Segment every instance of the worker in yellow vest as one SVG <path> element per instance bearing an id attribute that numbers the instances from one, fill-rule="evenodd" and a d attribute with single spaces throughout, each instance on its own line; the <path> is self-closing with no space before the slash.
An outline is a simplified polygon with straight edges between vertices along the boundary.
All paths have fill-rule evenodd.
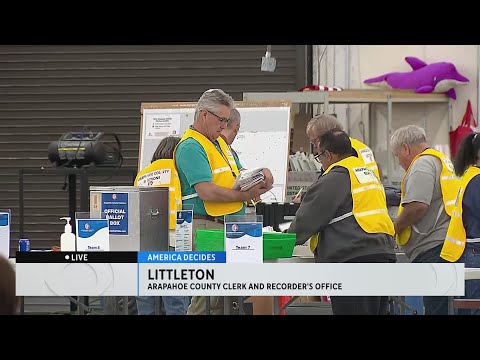
<path id="1" fill-rule="evenodd" d="M 465 268 L 480 268 L 480 133 L 474 133 L 465 137 L 460 145 L 454 161 L 456 174 L 461 177 L 461 184 L 451 218 L 446 237 L 441 253 L 441 257 L 450 262 L 458 262 L 465 263 Z M 480 299 L 480 280 L 466 280 L 465 287 L 465 298 L 470 299 Z M 480 309 L 466 309 L 459 310 L 459 314 L 463 314 L 480 315 Z"/>
<path id="2" fill-rule="evenodd" d="M 138 173 L 135 180 L 134 186 L 142 186 L 165 187 L 169 187 L 169 243 L 170 247 L 175 247 L 176 211 L 182 208 L 180 180 L 173 160 L 173 151 L 181 139 L 178 137 L 169 136 L 163 139 L 158 146 L 152 157 L 151 164 Z"/>
<path id="3" fill-rule="evenodd" d="M 311 137 L 310 135 L 314 133 L 320 136 L 330 130 L 336 129 L 344 131 L 343 125 L 339 122 L 335 116 L 327 114 L 320 114 L 312 118 L 307 125 L 307 136 Z M 357 139 L 350 137 L 352 149 L 352 155 L 358 157 L 358 158 L 364 166 L 373 171 L 377 178 L 381 180 L 379 169 L 372 151 L 369 147 Z"/>
<path id="4" fill-rule="evenodd" d="M 306 133 L 311 139 L 313 134 L 318 137 L 331 130 L 335 129 L 344 131 L 343 125 L 339 122 L 335 116 L 327 114 L 319 114 L 312 118 L 307 125 Z M 366 145 L 357 139 L 350 137 L 352 149 L 352 155 L 356 157 L 361 161 L 363 165 L 369 169 L 381 180 L 381 175 L 380 170 L 376 161 L 372 150 Z M 318 239 L 314 238 L 310 242 L 310 247 L 313 252 L 317 245 Z M 296 203 L 300 203 L 305 195 L 293 197 L 292 202 Z M 319 162 L 322 162 L 316 157 L 314 158 Z"/>
<path id="5" fill-rule="evenodd" d="M 343 125 L 339 122 L 335 116 L 327 114 L 319 114 L 312 118 L 307 125 L 306 133 L 309 138 L 317 139 L 325 133 L 334 129 L 344 131 Z M 372 151 L 369 147 L 360 141 L 351 137 L 348 139 L 350 139 L 352 150 L 352 155 L 358 158 L 363 165 L 369 169 L 381 180 L 380 172 Z M 318 243 L 318 239 L 315 235 L 310 241 L 309 246 L 313 253 Z M 292 201 L 295 203 L 300 203 L 303 199 L 304 195 L 302 196 L 296 196 Z M 321 161 L 317 155 L 315 159 L 321 163 Z M 325 166 L 321 168 L 325 171 Z"/>
<path id="6" fill-rule="evenodd" d="M 446 262 L 440 256 L 441 249 L 446 235 L 456 197 L 459 187 L 459 178 L 455 175 L 452 162 L 442 153 L 429 146 L 424 129 L 415 125 L 409 125 L 396 130 L 390 139 L 392 152 L 398 159 L 400 165 L 406 172 L 401 183 L 401 202 L 397 216 L 394 222 L 397 244 L 401 246 L 408 258 L 415 263 L 435 263 Z M 448 297 L 425 296 L 423 300 L 426 315 L 448 315 Z"/>
<path id="7" fill-rule="evenodd" d="M 181 191 L 179 178 L 174 164 L 173 157 L 174 150 L 181 139 L 178 137 L 169 136 L 161 140 L 151 159 L 151 164 L 138 173 L 133 186 L 162 187 L 169 187 L 169 246 L 173 250 L 175 245 L 176 211 L 181 209 Z M 166 315 L 185 315 L 191 299 L 187 296 L 165 296 L 161 298 Z M 137 297 L 137 307 L 139 315 L 155 315 L 155 308 L 154 297 L 142 296 L 144 297 Z"/>
<path id="8" fill-rule="evenodd" d="M 244 192 L 233 189 L 234 182 L 239 173 L 239 166 L 230 150 L 228 144 L 219 136 L 230 120 L 232 110 L 235 106 L 235 102 L 230 96 L 220 89 L 211 89 L 204 92 L 198 101 L 195 111 L 193 124 L 187 129 L 175 151 L 174 157 L 181 184 L 183 205 L 191 203 L 194 207 L 193 234 L 195 247 L 195 233 L 197 228 L 210 229 L 223 229 L 223 219 L 225 215 L 241 215 L 245 213 L 245 202 L 258 197 L 272 188 L 273 182 L 273 177 L 269 169 L 264 169 L 265 181 Z M 206 297 L 194 296 L 187 314 L 198 315 L 206 314 L 207 310 Z M 210 297 L 210 313 L 215 315 L 224 314 L 223 297 Z"/>
<path id="9" fill-rule="evenodd" d="M 352 156 L 351 140 L 345 132 L 334 129 L 319 135 L 312 130 L 310 139 L 321 160 L 322 165 L 326 169 L 323 175 L 308 189 L 304 198 L 288 231 L 297 235 L 297 245 L 303 244 L 315 234 L 320 234 L 319 241 L 314 253 L 316 262 L 337 263 L 381 263 L 396 262 L 393 224 L 388 214 L 384 189 L 378 178 L 364 164 L 358 157 Z M 354 297 L 331 296 L 333 314 L 352 314 L 379 315 L 387 313 L 388 297 L 352 296 Z"/>

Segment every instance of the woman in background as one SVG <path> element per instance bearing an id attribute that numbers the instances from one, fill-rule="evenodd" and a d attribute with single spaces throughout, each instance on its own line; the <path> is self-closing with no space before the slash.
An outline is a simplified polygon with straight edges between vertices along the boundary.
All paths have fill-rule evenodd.
<path id="1" fill-rule="evenodd" d="M 457 176 L 461 176 L 461 187 L 457 197 L 455 206 L 441 254 L 441 257 L 448 261 L 465 263 L 465 268 L 480 268 L 480 133 L 473 133 L 464 138 L 460 146 L 454 161 L 455 171 Z M 465 285 L 465 299 L 480 299 L 480 280 L 466 280 Z M 480 309 L 468 309 L 464 310 L 460 310 L 458 314 L 463 314 L 480 315 Z"/>
<path id="2" fill-rule="evenodd" d="M 169 242 L 170 250 L 175 250 L 175 240 L 176 210 L 181 207 L 181 194 L 180 183 L 173 159 L 174 150 L 181 139 L 178 137 L 170 136 L 161 140 L 151 159 L 151 164 L 139 172 L 134 183 L 135 186 L 158 186 L 170 188 L 169 199 Z M 164 310 L 166 315 L 186 315 L 191 298 L 187 296 L 161 296 Z M 139 315 L 155 315 L 155 308 L 154 297 L 144 296 L 137 298 L 137 307 Z M 158 170 L 163 170 L 160 176 Z"/>

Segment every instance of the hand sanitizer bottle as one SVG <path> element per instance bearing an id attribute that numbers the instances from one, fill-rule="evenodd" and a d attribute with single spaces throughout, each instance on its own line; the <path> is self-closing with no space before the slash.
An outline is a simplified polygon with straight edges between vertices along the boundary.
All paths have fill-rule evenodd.
<path id="1" fill-rule="evenodd" d="M 71 218 L 69 217 L 62 217 L 61 220 L 63 219 L 67 221 L 66 225 L 65 226 L 64 232 L 61 236 L 61 244 L 60 242 L 61 251 L 76 251 L 76 238 L 74 234 L 72 232 L 72 227 L 70 223 Z"/>

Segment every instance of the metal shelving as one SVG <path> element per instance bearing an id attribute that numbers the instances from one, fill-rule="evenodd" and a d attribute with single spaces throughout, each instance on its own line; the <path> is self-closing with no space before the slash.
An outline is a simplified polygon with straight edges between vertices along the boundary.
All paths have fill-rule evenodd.
<path id="1" fill-rule="evenodd" d="M 392 167 L 390 144 L 388 140 L 392 134 L 392 122 L 393 104 L 398 103 L 436 103 L 445 105 L 448 116 L 448 129 L 452 129 L 452 100 L 442 93 L 418 94 L 411 91 L 399 90 L 377 90 L 347 89 L 349 90 L 327 92 L 323 91 L 289 92 L 251 92 L 243 94 L 243 101 L 257 101 L 284 100 L 300 104 L 322 104 L 326 110 L 329 104 L 387 104 L 387 131 L 386 135 L 387 143 L 387 169 L 388 177 L 387 184 L 391 184 Z M 348 123 L 347 132 L 350 132 L 350 127 Z"/>

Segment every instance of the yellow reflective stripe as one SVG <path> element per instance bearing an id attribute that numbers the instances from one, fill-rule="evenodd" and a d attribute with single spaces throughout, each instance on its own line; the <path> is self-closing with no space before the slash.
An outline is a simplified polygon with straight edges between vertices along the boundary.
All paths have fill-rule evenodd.
<path id="1" fill-rule="evenodd" d="M 462 216 L 460 212 L 454 210 L 452 213 L 452 216 L 456 217 L 460 217 Z"/>
<path id="2" fill-rule="evenodd" d="M 223 167 L 221 168 L 215 169 L 211 172 L 214 174 L 217 174 L 223 172 L 229 171 L 230 169 L 230 167 Z"/>
<path id="3" fill-rule="evenodd" d="M 446 206 L 453 205 L 456 203 L 456 200 L 449 200 L 451 201 L 447 201 L 445 204 Z"/>
<path id="4" fill-rule="evenodd" d="M 388 212 L 388 210 L 384 209 L 375 209 L 377 210 L 373 210 L 356 213 L 355 216 L 358 217 L 368 216 L 378 214 L 387 214 Z"/>
<path id="5" fill-rule="evenodd" d="M 447 236 L 445 240 L 453 243 L 456 245 L 462 246 L 463 244 L 463 242 L 459 240 L 452 238 L 448 236 Z"/>
<path id="6" fill-rule="evenodd" d="M 361 192 L 373 189 L 375 189 L 383 191 L 383 187 L 381 185 L 375 184 L 370 184 L 372 185 L 368 185 L 360 187 L 357 188 L 352 191 L 352 194 L 356 194 Z"/>
<path id="7" fill-rule="evenodd" d="M 170 210 L 170 214 L 176 214 L 176 210 Z"/>
<path id="8" fill-rule="evenodd" d="M 169 187 L 169 191 L 174 192 L 175 191 L 175 187 Z"/>
<path id="9" fill-rule="evenodd" d="M 376 165 L 372 165 L 374 166 L 366 166 L 367 168 L 373 170 L 377 170 L 378 168 L 378 166 Z"/>

